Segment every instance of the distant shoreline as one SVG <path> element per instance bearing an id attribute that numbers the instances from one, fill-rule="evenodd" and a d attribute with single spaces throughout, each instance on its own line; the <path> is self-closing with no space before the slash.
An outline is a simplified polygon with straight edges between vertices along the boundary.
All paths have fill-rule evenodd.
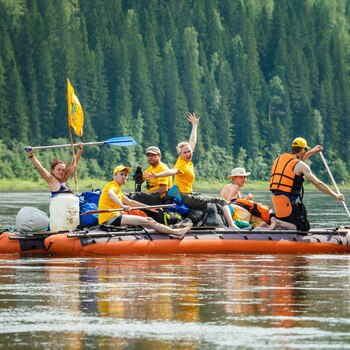
<path id="1" fill-rule="evenodd" d="M 38 182 L 23 180 L 14 180 L 0 179 L 0 192 L 36 192 L 49 191 L 44 181 L 36 181 Z M 194 187 L 194 191 L 201 192 L 215 192 L 219 193 L 223 186 L 230 181 L 209 181 L 211 180 L 204 181 L 197 180 Z M 87 180 L 78 180 L 78 192 L 90 191 L 93 189 L 102 189 L 105 184 L 109 181 L 108 179 L 102 180 L 91 179 Z M 268 192 L 269 186 L 268 182 L 260 181 L 249 181 L 249 179 L 244 187 L 244 192 L 262 191 L 267 190 Z M 134 191 L 135 187 L 133 180 L 130 180 L 123 188 L 126 193 Z M 341 191 L 350 190 L 350 183 L 345 184 L 338 184 Z M 317 190 L 312 184 L 306 182 L 305 188 L 311 190 Z M 70 180 L 69 185 L 73 191 L 75 188 L 74 181 Z M 327 185 L 334 190 L 333 185 L 327 182 Z M 141 191 L 145 191 L 144 185 Z"/>

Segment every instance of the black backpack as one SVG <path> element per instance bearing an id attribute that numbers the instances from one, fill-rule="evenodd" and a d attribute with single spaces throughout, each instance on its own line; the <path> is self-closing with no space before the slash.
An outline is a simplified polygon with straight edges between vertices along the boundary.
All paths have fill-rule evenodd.
<path id="1" fill-rule="evenodd" d="M 185 216 L 192 221 L 194 225 L 199 226 L 218 226 L 223 227 L 227 226 L 224 217 L 223 210 L 221 205 L 216 203 L 207 203 L 206 209 L 193 209 Z"/>

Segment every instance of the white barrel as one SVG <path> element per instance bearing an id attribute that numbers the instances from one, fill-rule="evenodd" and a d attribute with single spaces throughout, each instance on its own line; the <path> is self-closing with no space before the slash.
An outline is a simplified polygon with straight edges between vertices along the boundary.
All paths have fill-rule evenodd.
<path id="1" fill-rule="evenodd" d="M 51 199 L 50 208 L 50 230 L 53 232 L 72 230 L 76 229 L 79 224 L 79 198 L 71 193 L 63 193 L 56 196 Z"/>

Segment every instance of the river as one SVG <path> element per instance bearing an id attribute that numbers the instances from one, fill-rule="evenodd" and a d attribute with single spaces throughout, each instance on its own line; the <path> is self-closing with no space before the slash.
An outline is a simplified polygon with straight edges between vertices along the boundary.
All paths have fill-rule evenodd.
<path id="1" fill-rule="evenodd" d="M 110 258 L 68 259 L 48 257 L 28 257 L 0 256 L 0 348 L 13 349 L 350 349 L 350 274 L 349 255 L 233 255 L 125 256 Z M 317 192 L 308 191 L 305 198 L 312 227 L 329 227 L 349 225 L 349 220 L 342 205 L 331 198 Z M 23 206 L 35 206 L 47 212 L 49 202 L 48 193 L 0 193 L 0 228 L 14 227 L 16 213 Z M 268 192 L 255 193 L 255 199 L 265 203 L 269 201 Z"/>

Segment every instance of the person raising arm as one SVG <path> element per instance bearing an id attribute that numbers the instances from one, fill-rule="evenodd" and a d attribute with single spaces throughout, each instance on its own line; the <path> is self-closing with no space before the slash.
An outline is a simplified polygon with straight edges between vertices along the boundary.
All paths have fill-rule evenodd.
<path id="1" fill-rule="evenodd" d="M 192 128 L 189 141 L 180 142 L 176 147 L 178 155 L 178 158 L 173 168 L 164 171 L 157 174 L 153 172 L 144 175 L 146 180 L 159 177 L 170 176 L 174 176 L 174 182 L 178 187 L 181 194 L 182 200 L 183 203 L 194 209 L 199 208 L 204 208 L 209 203 L 218 203 L 225 206 L 228 203 L 223 199 L 218 197 L 214 197 L 193 193 L 193 185 L 195 178 L 194 165 L 192 161 L 194 151 L 197 141 L 197 134 L 200 117 L 196 117 L 195 113 L 190 113 L 187 117 L 188 121 L 192 124 Z"/>
<path id="2" fill-rule="evenodd" d="M 78 144 L 78 151 L 68 166 L 64 161 L 60 160 L 53 160 L 51 164 L 51 169 L 50 173 L 46 168 L 44 168 L 40 162 L 33 153 L 33 149 L 29 146 L 25 147 L 26 154 L 38 171 L 43 179 L 45 180 L 51 192 L 52 196 L 62 193 L 72 192 L 66 183 L 71 176 L 75 170 L 80 160 L 81 156 L 83 152 L 83 145 L 80 141 Z"/>

